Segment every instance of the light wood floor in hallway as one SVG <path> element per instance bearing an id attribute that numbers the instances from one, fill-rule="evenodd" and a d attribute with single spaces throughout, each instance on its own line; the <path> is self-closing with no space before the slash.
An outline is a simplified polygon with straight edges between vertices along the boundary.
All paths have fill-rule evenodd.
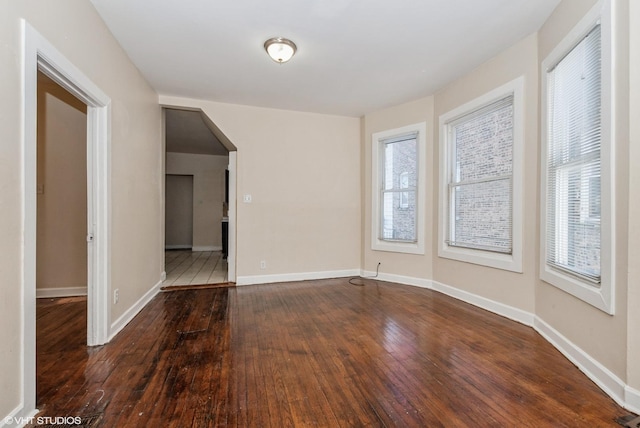
<path id="1" fill-rule="evenodd" d="M 81 416 L 95 420 L 88 427 L 331 427 L 617 427 L 616 418 L 629 415 L 533 329 L 431 290 L 378 281 L 365 281 L 364 287 L 351 286 L 346 279 L 236 287 L 206 288 L 159 293 L 108 345 L 86 348 L 86 300 L 39 299 L 37 323 L 37 404 L 42 416 Z"/>
<path id="2" fill-rule="evenodd" d="M 222 258 L 222 252 L 216 251 L 193 252 L 190 250 L 167 250 L 165 253 L 165 267 L 167 278 L 163 283 L 163 287 L 172 286 L 181 286 L 228 283 L 228 268 L 227 261 Z"/>

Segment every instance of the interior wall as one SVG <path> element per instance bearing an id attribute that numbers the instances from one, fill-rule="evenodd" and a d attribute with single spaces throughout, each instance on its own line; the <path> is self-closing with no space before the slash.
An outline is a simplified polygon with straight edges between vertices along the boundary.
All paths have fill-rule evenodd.
<path id="1" fill-rule="evenodd" d="M 191 249 L 193 245 L 193 175 L 179 175 L 167 174 L 165 184 L 165 249 Z"/>
<path id="2" fill-rule="evenodd" d="M 628 66 L 624 66 L 628 59 L 628 25 L 621 22 L 628 19 L 624 10 L 628 0 L 612 0 L 619 13 L 615 33 L 617 44 L 615 55 L 617 59 L 615 81 L 618 90 L 614 98 L 615 109 L 618 113 L 614 125 L 616 133 L 614 144 L 616 148 L 616 221 L 617 230 L 615 235 L 616 249 L 616 258 L 614 266 L 616 276 L 615 287 L 615 315 L 611 316 L 602 311 L 563 291 L 542 281 L 538 281 L 536 287 L 536 312 L 538 316 L 570 341 L 606 367 L 620 379 L 626 379 L 627 341 L 627 264 L 628 168 L 628 111 L 628 83 Z M 538 54 L 541 63 L 597 1 L 591 0 L 563 0 L 539 32 Z"/>
<path id="3" fill-rule="evenodd" d="M 0 1 L 0 139 L 0 220 L 0 324 L 4 326 L 19 326 L 23 317 L 21 298 L 24 286 L 22 278 L 22 199 L 22 96 L 22 42 L 21 19 L 26 19 L 32 26 L 111 99 L 111 180 L 110 187 L 111 207 L 111 264 L 108 268 L 112 287 L 120 290 L 119 304 L 110 304 L 110 320 L 116 320 L 146 293 L 159 284 L 164 258 L 161 228 L 163 200 L 161 191 L 163 150 L 161 139 L 161 111 L 156 94 L 133 65 L 89 2 L 82 0 L 61 0 L 54 2 L 38 0 Z M 0 417 L 22 409 L 22 333 L 20 328 L 1 328 L 0 334 Z"/>
<path id="4" fill-rule="evenodd" d="M 630 67 L 629 71 L 630 85 L 629 89 L 630 103 L 629 114 L 630 126 L 629 165 L 634 167 L 629 167 L 629 241 L 628 246 L 629 250 L 628 267 L 629 271 L 627 308 L 628 318 L 627 323 L 628 327 L 627 372 L 628 376 L 627 383 L 633 388 L 640 392 L 640 309 L 640 256 L 640 194 L 640 141 L 640 2 L 629 0 L 630 60 Z M 636 405 L 640 408 L 640 402 Z"/>
<path id="5" fill-rule="evenodd" d="M 360 123 L 358 118 L 325 115 L 228 104 L 198 100 L 161 96 L 159 101 L 166 106 L 200 108 L 237 148 L 237 273 L 239 282 L 255 277 L 265 280 L 264 276 L 303 273 L 331 272 L 360 269 Z M 251 195 L 251 203 L 243 202 L 243 195 Z M 265 261 L 265 268 L 261 270 L 261 261 Z"/>
<path id="6" fill-rule="evenodd" d="M 518 273 L 437 257 L 437 243 L 434 239 L 434 250 L 433 279 L 439 282 L 531 313 L 535 311 L 534 285 L 537 272 L 537 248 L 538 236 L 536 232 L 538 217 L 537 201 L 538 139 L 538 113 L 537 108 L 538 86 L 537 38 L 534 33 L 498 55 L 478 68 L 435 94 L 435 116 L 434 121 L 438 122 L 440 116 L 523 75 L 525 83 L 524 94 L 524 146 L 523 157 L 524 161 L 523 182 L 523 273 Z M 439 144 L 436 144 L 433 162 L 435 174 L 433 180 L 435 186 L 440 189 L 439 160 Z M 437 199 L 434 203 L 434 218 L 439 219 L 439 209 Z M 437 237 L 439 220 L 433 222 L 432 234 Z M 439 142 L 440 132 L 436 126 L 434 140 Z"/>
<path id="7" fill-rule="evenodd" d="M 229 160 L 229 156 L 220 156 L 197 154 L 175 153 L 167 153 L 166 160 L 166 174 L 193 175 L 193 233 L 192 242 L 194 251 L 210 251 L 222 249 L 222 240 L 221 223 L 223 216 L 225 173 Z"/>
<path id="8" fill-rule="evenodd" d="M 87 126 L 86 105 L 74 97 L 61 87 L 43 75 L 38 76 L 38 128 L 37 132 L 38 170 L 37 183 L 38 187 L 37 204 L 37 260 L 36 289 L 65 288 L 74 288 L 78 292 L 86 292 L 87 282 L 87 191 L 86 138 Z"/>
<path id="9" fill-rule="evenodd" d="M 362 230 L 363 238 L 363 268 L 369 272 L 376 272 L 377 263 L 381 263 L 379 270 L 382 273 L 422 279 L 432 279 L 433 242 L 431 228 L 433 221 L 433 202 L 436 189 L 433 185 L 432 177 L 434 170 L 434 142 L 433 138 L 434 124 L 433 116 L 434 108 L 434 97 L 430 96 L 408 103 L 378 111 L 365 115 L 363 121 L 363 146 L 364 154 L 362 167 L 364 180 L 363 218 L 364 222 Z M 426 152 L 420 155 L 426 158 L 427 187 L 421 190 L 425 192 L 425 206 L 417 207 L 419 215 L 425 216 L 425 229 L 422 237 L 425 241 L 425 254 L 408 254 L 371 250 L 372 207 L 372 134 L 417 123 L 426 122 Z"/>

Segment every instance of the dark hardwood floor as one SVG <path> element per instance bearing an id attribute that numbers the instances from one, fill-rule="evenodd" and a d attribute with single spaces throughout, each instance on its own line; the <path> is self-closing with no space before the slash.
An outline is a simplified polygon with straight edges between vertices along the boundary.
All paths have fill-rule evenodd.
<path id="1" fill-rule="evenodd" d="M 334 426 L 499 427 L 584 427 L 617 426 L 614 418 L 629 415 L 532 329 L 432 291 L 389 283 L 368 281 L 364 287 L 350 286 L 346 279 L 182 291 L 159 294 L 108 346 L 85 348 L 86 300 L 38 301 L 37 402 L 43 416 L 96 416 L 100 427 L 179 427 L 238 426 L 243 427 Z"/>

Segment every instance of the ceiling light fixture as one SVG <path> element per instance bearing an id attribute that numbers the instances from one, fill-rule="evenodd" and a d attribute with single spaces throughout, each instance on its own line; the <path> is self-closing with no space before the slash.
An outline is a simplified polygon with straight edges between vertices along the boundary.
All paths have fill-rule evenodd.
<path id="1" fill-rule="evenodd" d="M 280 37 L 276 37 L 268 40 L 264 42 L 264 47 L 270 57 L 276 62 L 281 64 L 286 62 L 290 60 L 296 52 L 297 48 L 295 44 L 291 40 L 284 38 Z"/>

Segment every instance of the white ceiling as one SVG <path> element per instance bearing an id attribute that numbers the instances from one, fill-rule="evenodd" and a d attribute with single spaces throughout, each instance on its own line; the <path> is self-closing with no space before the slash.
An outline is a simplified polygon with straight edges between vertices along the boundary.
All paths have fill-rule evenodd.
<path id="1" fill-rule="evenodd" d="M 352 116 L 356 116 L 432 94 L 436 91 L 539 28 L 561 0 L 208 0 L 91 0 L 119 42 L 153 87 L 161 94 L 275 108 Z M 298 45 L 298 52 L 289 63 L 279 65 L 268 57 L 263 48 L 264 41 L 275 36 L 288 37 Z"/>

